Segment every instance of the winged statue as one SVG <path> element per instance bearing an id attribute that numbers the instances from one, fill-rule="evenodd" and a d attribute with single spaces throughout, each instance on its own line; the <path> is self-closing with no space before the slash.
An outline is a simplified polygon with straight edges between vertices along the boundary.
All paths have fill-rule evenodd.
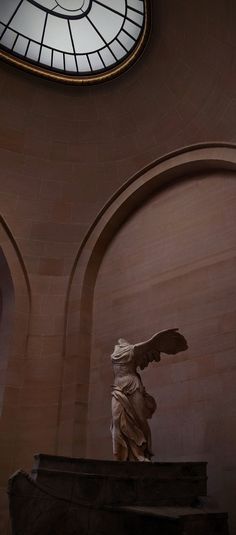
<path id="1" fill-rule="evenodd" d="M 151 433 L 148 421 L 152 416 L 156 409 L 156 403 L 154 398 L 146 392 L 139 373 L 136 368 L 144 369 L 152 362 L 159 362 L 161 353 L 172 355 L 187 350 L 188 346 L 185 337 L 179 333 L 178 329 L 168 329 L 155 334 L 149 340 L 135 344 L 131 344 L 123 338 L 119 339 L 111 356 L 114 375 L 114 383 L 112 391 L 112 421 L 111 428 L 114 459 L 120 461 L 150 461 L 153 455 L 151 441 Z"/>

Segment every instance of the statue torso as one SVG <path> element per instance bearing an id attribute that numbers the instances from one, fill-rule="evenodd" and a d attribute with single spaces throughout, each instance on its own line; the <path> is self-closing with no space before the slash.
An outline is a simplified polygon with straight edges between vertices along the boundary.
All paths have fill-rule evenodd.
<path id="1" fill-rule="evenodd" d="M 139 375 L 136 370 L 136 365 L 134 359 L 133 351 L 133 347 L 130 347 L 129 350 L 124 351 L 123 353 L 117 356 L 112 356 L 112 360 L 114 376 L 114 388 L 117 388 L 121 390 L 127 395 L 134 393 L 138 389 L 143 392 L 143 387 L 141 379 Z"/>

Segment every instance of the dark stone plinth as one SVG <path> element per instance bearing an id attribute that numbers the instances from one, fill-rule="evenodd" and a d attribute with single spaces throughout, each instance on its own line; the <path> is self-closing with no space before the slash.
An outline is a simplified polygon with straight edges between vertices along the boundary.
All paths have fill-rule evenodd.
<path id="1" fill-rule="evenodd" d="M 78 458 L 70 458 L 66 457 L 41 454 L 34 455 L 34 464 L 32 472 L 42 469 L 47 469 L 85 474 L 92 474 L 112 476 L 119 476 L 150 477 L 150 473 L 155 478 L 163 477 L 173 479 L 173 477 L 196 477 L 207 478 L 206 474 L 207 462 L 155 462 L 151 463 L 143 462 L 116 462 L 108 460 L 102 460 Z"/>
<path id="2" fill-rule="evenodd" d="M 157 533 L 161 535 L 171 534 L 188 535 L 228 535 L 227 514 L 193 506 L 200 503 L 197 496 L 206 496 L 206 463 L 122 463 L 110 461 L 101 461 L 82 459 L 73 459 L 43 455 L 38 455 L 31 475 L 21 471 L 13 475 L 9 482 L 10 511 L 12 522 L 13 535 L 109 535 L 126 535 L 130 534 L 135 535 Z"/>
<path id="3" fill-rule="evenodd" d="M 42 455 L 37 455 L 35 459 L 35 465 L 32 471 L 33 478 L 45 488 L 56 489 L 60 496 L 73 496 L 74 500 L 89 504 L 104 504 L 109 505 L 114 504 L 125 505 L 129 504 L 138 505 L 190 505 L 197 496 L 207 496 L 207 486 L 206 463 L 148 463 L 104 461 L 84 459 L 72 459 Z"/>

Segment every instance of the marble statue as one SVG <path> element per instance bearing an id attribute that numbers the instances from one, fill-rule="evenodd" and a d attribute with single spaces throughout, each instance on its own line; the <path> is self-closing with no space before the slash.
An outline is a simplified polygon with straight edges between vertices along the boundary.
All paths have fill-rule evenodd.
<path id="1" fill-rule="evenodd" d="M 152 416 L 156 409 L 156 403 L 154 398 L 146 392 L 139 373 L 136 368 L 145 369 L 151 361 L 160 362 L 160 353 L 171 355 L 175 354 L 181 351 L 185 351 L 188 347 L 184 336 L 179 333 L 177 329 L 170 329 L 159 332 L 146 341 L 133 345 L 123 339 L 119 339 L 111 356 L 114 374 L 114 383 L 112 393 L 112 421 L 111 428 L 114 459 L 120 461 L 150 461 L 152 456 L 151 433 L 148 421 Z"/>

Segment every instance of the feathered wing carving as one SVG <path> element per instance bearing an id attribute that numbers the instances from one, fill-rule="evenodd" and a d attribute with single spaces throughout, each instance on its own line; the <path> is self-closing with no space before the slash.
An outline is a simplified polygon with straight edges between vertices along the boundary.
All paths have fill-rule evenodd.
<path id="1" fill-rule="evenodd" d="M 134 345 L 134 357 L 136 365 L 142 370 L 147 367 L 149 363 L 154 361 L 158 362 L 160 359 L 160 353 L 162 352 L 169 355 L 173 355 L 179 352 L 184 351 L 188 349 L 187 343 L 185 337 L 179 333 L 177 328 L 173 329 L 164 330 L 156 334 L 150 339 L 144 342 L 139 343 Z"/>

